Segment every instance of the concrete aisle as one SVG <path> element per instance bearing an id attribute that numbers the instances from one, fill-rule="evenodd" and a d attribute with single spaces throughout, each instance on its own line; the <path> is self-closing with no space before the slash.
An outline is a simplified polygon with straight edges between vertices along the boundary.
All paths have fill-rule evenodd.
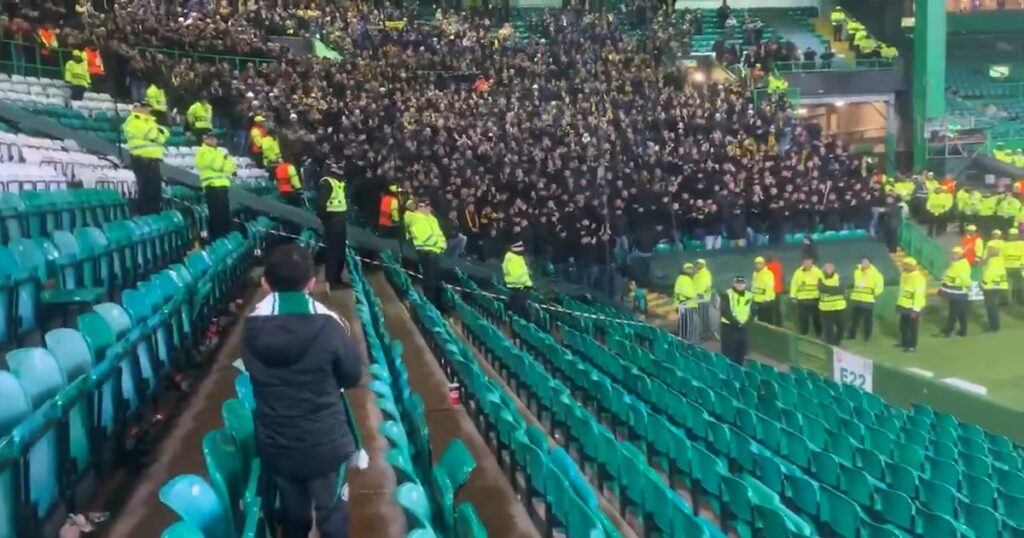
<path id="1" fill-rule="evenodd" d="M 539 537 L 539 534 L 490 450 L 463 408 L 452 406 L 449 399 L 448 381 L 439 364 L 402 303 L 394 292 L 383 274 L 378 272 L 367 276 L 381 302 L 388 331 L 391 337 L 400 341 L 404 348 L 404 361 L 408 370 L 411 389 L 422 397 L 425 405 L 433 458 L 435 463 L 453 438 L 462 438 L 478 465 L 456 496 L 456 504 L 469 501 L 475 508 L 490 536 L 506 538 Z"/>
<path id="2" fill-rule="evenodd" d="M 361 470 L 350 467 L 346 475 L 349 491 L 350 532 L 353 537 L 401 538 L 407 535 L 404 514 L 394 499 L 396 481 L 393 469 L 385 461 L 385 456 L 390 446 L 379 433 L 379 426 L 383 419 L 374 395 L 366 386 L 371 379 L 365 367 L 370 363 L 362 328 L 355 311 L 355 299 L 351 290 L 316 296 L 318 300 L 333 310 L 349 323 L 352 336 L 358 344 L 364 368 L 362 386 L 346 391 L 346 395 L 353 413 L 363 447 L 369 455 L 370 462 L 367 469 Z"/>
<path id="3" fill-rule="evenodd" d="M 152 462 L 144 469 L 125 502 L 104 508 L 112 512 L 112 524 L 100 530 L 100 535 L 115 538 L 159 537 L 165 528 L 179 519 L 177 515 L 159 501 L 158 494 L 160 488 L 173 476 L 189 473 L 206 477 L 206 469 L 202 449 L 202 437 L 211 430 L 222 427 L 221 406 L 225 400 L 235 397 L 234 380 L 238 372 L 231 363 L 240 355 L 241 322 L 222 335 L 224 339 L 209 372 L 189 395 L 178 416 L 170 426 L 170 430 L 156 449 Z M 246 300 L 240 311 L 248 313 L 255 304 L 258 294 L 255 287 L 246 293 Z"/>

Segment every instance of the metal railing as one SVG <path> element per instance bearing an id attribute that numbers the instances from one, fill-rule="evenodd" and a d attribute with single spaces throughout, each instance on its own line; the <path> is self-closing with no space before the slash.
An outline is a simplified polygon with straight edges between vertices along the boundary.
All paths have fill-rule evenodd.
<path id="1" fill-rule="evenodd" d="M 721 316 L 718 303 L 718 295 L 701 300 L 694 306 L 678 305 L 678 336 L 688 342 L 698 343 L 715 338 Z"/>
<path id="2" fill-rule="evenodd" d="M 847 71 L 889 70 L 896 69 L 899 65 L 899 60 L 873 59 L 856 60 L 852 62 L 841 58 L 837 58 L 829 62 L 829 67 L 823 67 L 821 60 L 813 61 L 774 62 L 773 67 L 777 73 L 784 73 L 834 72 Z"/>
<path id="3" fill-rule="evenodd" d="M 45 53 L 37 43 L 8 40 L 1 40 L 0 45 L 0 72 L 40 78 L 63 78 L 63 68 L 66 62 L 71 59 L 73 50 L 65 48 L 50 49 Z M 144 47 L 135 47 L 136 50 L 154 52 L 176 60 L 190 59 L 196 62 L 211 63 L 227 63 L 236 71 L 254 63 L 255 67 L 276 62 L 269 58 L 211 54 L 172 49 L 163 49 Z"/>
<path id="4" fill-rule="evenodd" d="M 935 278 L 941 278 L 949 264 L 949 256 L 946 249 L 937 240 L 930 236 L 916 223 L 908 218 L 904 218 L 900 224 L 899 242 L 900 246 L 907 255 L 916 259 L 920 265 Z"/>

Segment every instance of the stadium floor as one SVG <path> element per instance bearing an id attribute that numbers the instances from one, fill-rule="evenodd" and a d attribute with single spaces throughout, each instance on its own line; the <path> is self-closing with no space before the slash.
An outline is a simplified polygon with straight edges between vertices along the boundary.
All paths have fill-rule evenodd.
<path id="1" fill-rule="evenodd" d="M 914 368 L 934 373 L 936 379 L 957 378 L 986 388 L 988 397 L 1000 403 L 1024 411 L 1024 392 L 1019 389 L 1024 385 L 1024 355 L 1020 352 L 1024 341 L 1024 307 L 1003 308 L 1001 331 L 993 334 L 983 332 L 987 325 L 983 305 L 974 302 L 969 318 L 968 337 L 933 337 L 942 327 L 945 321 L 946 310 L 944 305 L 930 308 L 926 311 L 921 324 L 919 345 L 916 353 L 905 353 L 893 344 L 898 341 L 898 327 L 895 319 L 876 319 L 875 334 L 870 342 L 847 340 L 842 343 L 841 347 L 871 360 L 906 368 Z"/>

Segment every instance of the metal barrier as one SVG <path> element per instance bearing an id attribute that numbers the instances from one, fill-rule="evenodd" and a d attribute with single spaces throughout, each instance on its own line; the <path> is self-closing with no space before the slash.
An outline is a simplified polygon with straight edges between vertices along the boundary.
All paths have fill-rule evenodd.
<path id="1" fill-rule="evenodd" d="M 31 42 L 21 42 L 3 39 L 0 43 L 0 72 L 40 78 L 63 78 L 63 68 L 66 62 L 71 59 L 73 51 L 67 48 L 48 49 L 48 54 L 43 54 L 39 45 Z M 248 64 L 253 64 L 257 67 L 276 62 L 269 58 L 211 54 L 172 49 L 162 49 L 146 47 L 133 47 L 137 50 L 154 52 L 178 60 L 185 58 L 198 62 L 211 63 L 227 63 L 237 71 L 242 69 Z"/>
<path id="2" fill-rule="evenodd" d="M 837 59 L 830 62 L 830 67 L 821 67 L 816 61 L 798 61 L 776 62 L 771 66 L 779 73 L 798 73 L 821 72 L 854 71 L 885 70 L 896 69 L 900 63 L 898 59 L 889 60 L 883 59 L 864 59 L 851 62 Z"/>
<path id="3" fill-rule="evenodd" d="M 697 306 L 678 305 L 678 334 L 684 341 L 697 343 L 717 338 L 717 331 L 720 318 L 719 299 L 716 294 L 709 299 L 698 301 Z"/>
<path id="4" fill-rule="evenodd" d="M 918 263 L 927 271 L 936 278 L 941 278 L 949 263 L 949 257 L 947 251 L 940 243 L 930 236 L 916 223 L 908 218 L 904 218 L 900 224 L 899 241 L 900 246 L 907 255 L 917 259 Z"/>

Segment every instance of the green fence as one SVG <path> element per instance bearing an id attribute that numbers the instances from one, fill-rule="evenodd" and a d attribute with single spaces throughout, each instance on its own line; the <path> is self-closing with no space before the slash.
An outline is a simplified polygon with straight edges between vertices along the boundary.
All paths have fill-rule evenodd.
<path id="1" fill-rule="evenodd" d="M 920 265 L 934 277 L 939 278 L 943 275 L 949 263 L 949 256 L 946 248 L 931 237 L 917 224 L 908 218 L 901 221 L 899 242 L 901 247 L 907 255 L 916 259 Z"/>
<path id="2" fill-rule="evenodd" d="M 791 73 L 802 72 L 804 73 L 817 72 L 855 71 L 882 70 L 888 70 L 895 69 L 898 65 L 898 60 L 874 59 L 856 60 L 852 62 L 838 59 L 831 61 L 828 68 L 821 67 L 817 62 L 812 61 L 806 62 L 802 61 L 778 62 L 772 64 L 777 73 Z"/>
<path id="3" fill-rule="evenodd" d="M 873 361 L 872 392 L 894 406 L 907 407 L 913 404 L 927 405 L 939 411 L 953 414 L 963 421 L 976 424 L 994 433 L 1005 435 L 1019 443 L 1024 442 L 1024 412 L 997 403 L 985 397 L 965 391 L 948 384 L 905 369 Z M 830 379 L 834 379 L 833 364 L 833 348 L 817 340 L 801 336 L 787 330 L 755 322 L 751 327 L 750 336 L 751 351 L 770 358 L 791 368 L 801 368 L 816 372 Z"/>
<path id="4" fill-rule="evenodd" d="M 65 48 L 52 49 L 48 54 L 43 54 L 39 46 L 34 43 L 25 43 L 3 39 L 0 43 L 0 72 L 43 78 L 63 79 L 63 66 L 72 56 L 72 50 Z M 264 64 L 274 63 L 273 59 L 254 57 L 209 54 L 171 49 L 160 49 L 136 46 L 136 50 L 154 52 L 177 60 L 189 59 L 195 62 L 210 63 L 226 63 L 237 71 L 249 64 L 259 67 Z"/>

